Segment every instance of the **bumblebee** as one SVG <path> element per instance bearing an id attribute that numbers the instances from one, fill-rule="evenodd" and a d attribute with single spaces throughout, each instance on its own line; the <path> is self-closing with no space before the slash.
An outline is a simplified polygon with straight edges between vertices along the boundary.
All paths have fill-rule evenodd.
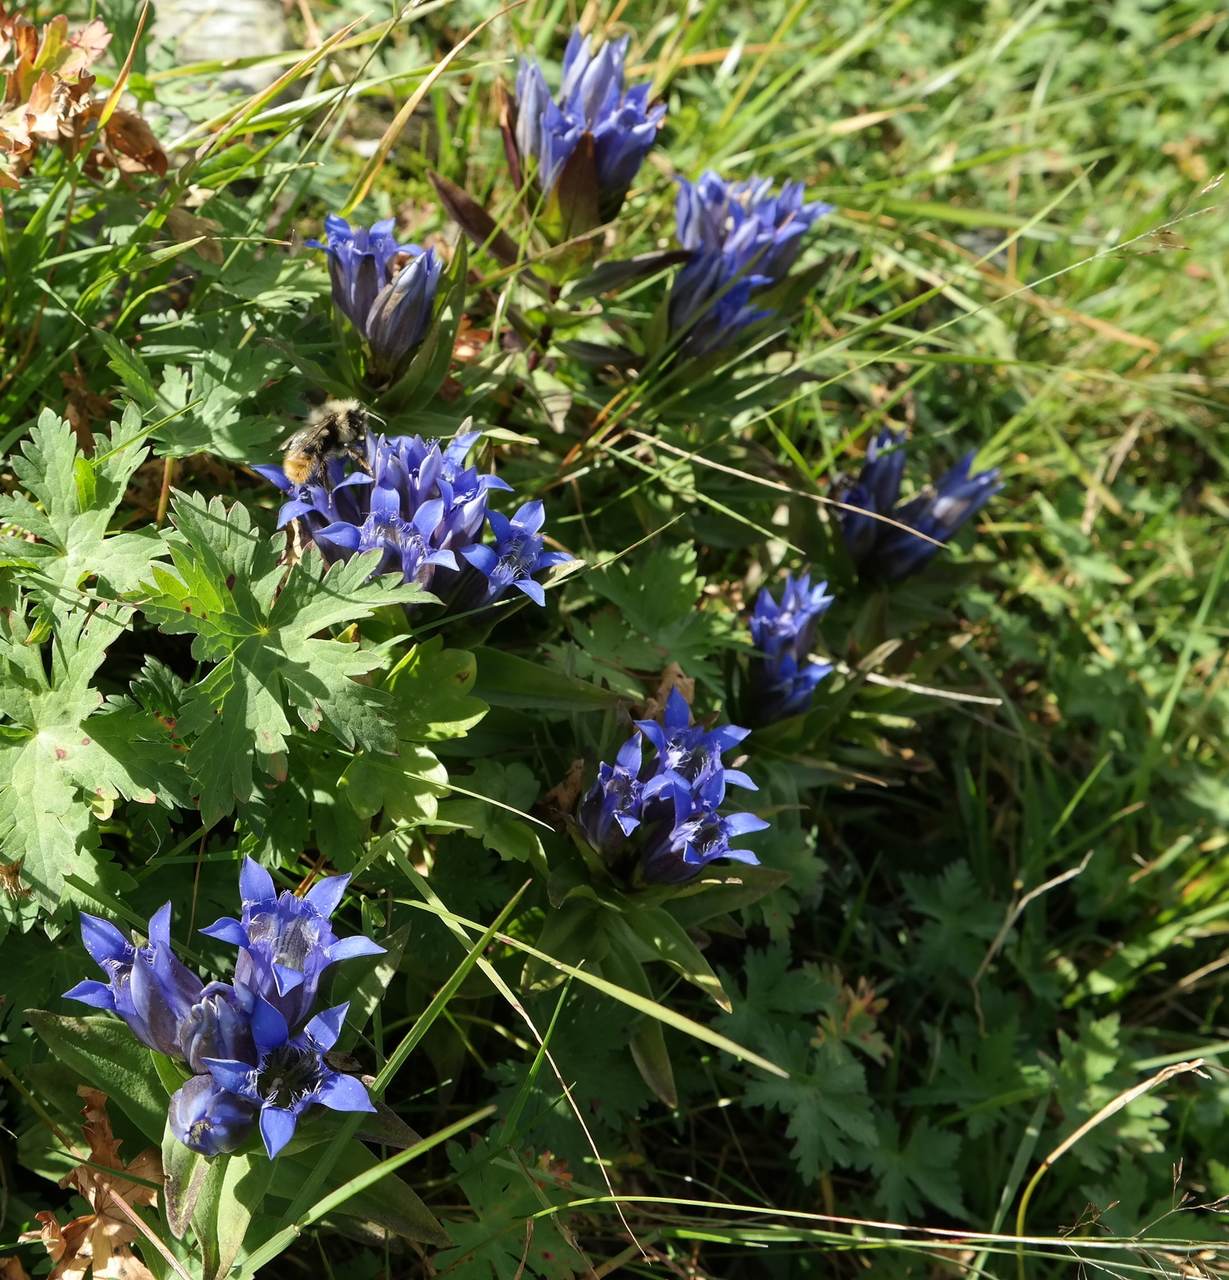
<path id="1" fill-rule="evenodd" d="M 305 425 L 282 442 L 284 473 L 295 485 L 305 485 L 325 478 L 325 469 L 328 459 L 347 455 L 366 471 L 366 459 L 359 446 L 366 440 L 369 413 L 357 400 L 331 399 L 312 411 Z"/>

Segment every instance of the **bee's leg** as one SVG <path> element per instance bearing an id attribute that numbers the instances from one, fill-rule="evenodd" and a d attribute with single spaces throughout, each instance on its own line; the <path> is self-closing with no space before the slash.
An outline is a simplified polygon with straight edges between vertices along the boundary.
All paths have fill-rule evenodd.
<path id="1" fill-rule="evenodd" d="M 356 464 L 358 468 L 368 475 L 373 475 L 371 468 L 367 460 L 365 453 L 361 452 L 356 446 L 350 445 L 345 448 L 346 455 Z"/>

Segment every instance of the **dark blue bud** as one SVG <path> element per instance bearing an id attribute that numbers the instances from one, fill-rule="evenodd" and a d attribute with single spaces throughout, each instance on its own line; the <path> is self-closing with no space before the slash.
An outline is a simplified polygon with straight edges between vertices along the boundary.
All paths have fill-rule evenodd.
<path id="1" fill-rule="evenodd" d="M 200 1074 L 192 1077 L 170 1098 L 168 1118 L 171 1129 L 178 1140 L 190 1149 L 208 1157 L 230 1153 L 242 1146 L 251 1135 L 259 1114 L 259 1108 L 247 1099 L 218 1088 L 210 1075 Z"/>

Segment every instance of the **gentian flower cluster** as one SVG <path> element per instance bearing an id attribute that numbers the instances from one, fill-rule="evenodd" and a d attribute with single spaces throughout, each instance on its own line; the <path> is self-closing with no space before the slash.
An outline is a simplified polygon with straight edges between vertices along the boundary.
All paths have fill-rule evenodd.
<path id="1" fill-rule="evenodd" d="M 487 508 L 491 491 L 511 491 L 506 481 L 465 464 L 479 433 L 462 432 L 446 443 L 417 436 L 367 436 L 365 469 L 348 473 L 342 458 L 330 458 L 319 481 L 296 486 L 280 467 L 264 465 L 254 468 L 289 496 L 279 515 L 278 528 L 297 519 L 329 562 L 376 549 L 382 553 L 374 573 L 395 573 L 432 591 L 456 610 L 490 605 L 514 589 L 541 606 L 546 600 L 537 575 L 572 558 L 566 553 L 546 551 L 540 531 L 545 517 L 543 504 L 536 500 L 522 505 L 510 519 Z M 488 524 L 494 541 L 480 541 Z"/>
<path id="2" fill-rule="evenodd" d="M 81 918 L 82 940 L 107 980 L 83 980 L 65 996 L 119 1014 L 142 1043 L 184 1065 L 192 1074 L 170 1100 L 168 1112 L 171 1130 L 188 1148 L 210 1157 L 240 1149 L 257 1128 L 270 1159 L 294 1137 L 299 1118 L 313 1105 L 336 1111 L 374 1111 L 374 1107 L 360 1079 L 334 1070 L 324 1058 L 340 1036 L 348 1004 L 314 1012 L 322 974 L 340 960 L 383 953 L 383 948 L 363 935 L 338 939 L 330 920 L 350 879 L 346 874 L 322 879 L 302 898 L 277 890 L 269 873 L 248 857 L 240 873 L 241 918 L 224 917 L 202 932 L 239 948 L 232 981 L 204 983 L 172 954 L 169 937 L 171 904 L 167 903 L 151 918 L 146 945 L 131 944 L 113 924 L 83 912 Z"/>
<path id="3" fill-rule="evenodd" d="M 809 571 L 796 579 L 787 572 L 780 602 L 765 588 L 760 591 L 750 623 L 751 636 L 757 650 L 751 669 L 751 704 L 760 723 L 768 723 L 804 712 L 809 706 L 818 685 L 832 670 L 832 665 L 811 657 L 819 621 L 835 599 L 826 593 L 827 583 L 821 582 L 812 587 Z"/>
<path id="4" fill-rule="evenodd" d="M 756 790 L 755 784 L 744 772 L 724 766 L 721 756 L 747 737 L 748 730 L 730 724 L 709 729 L 693 723 L 689 706 L 677 689 L 670 694 L 660 721 L 636 721 L 637 732 L 619 750 L 614 764 L 600 763 L 597 779 L 578 804 L 578 827 L 587 842 L 609 867 L 626 871 L 633 882 L 664 885 L 681 884 L 693 879 L 708 864 L 723 858 L 758 865 L 756 854 L 733 846 L 737 838 L 770 825 L 750 812 L 721 813 L 728 785 Z M 645 742 L 653 749 L 650 760 L 643 759 Z"/>
<path id="5" fill-rule="evenodd" d="M 842 502 L 857 509 L 842 512 L 841 529 L 845 545 L 860 573 L 871 580 L 898 581 L 923 568 L 939 550 L 937 543 L 945 543 L 1002 488 L 998 468 L 975 473 L 971 471 L 975 451 L 970 451 L 933 486 L 927 486 L 908 502 L 898 506 L 902 478 L 907 459 L 903 434 L 884 427 L 867 448 L 865 463 L 856 482 L 843 495 Z M 874 518 L 878 515 L 888 517 L 897 524 Z M 916 537 L 911 529 L 926 536 Z"/>
<path id="6" fill-rule="evenodd" d="M 642 162 L 652 146 L 665 115 L 665 105 L 649 106 L 650 84 L 644 83 L 625 90 L 624 71 L 629 39 L 608 40 L 594 53 L 589 38 L 576 29 L 571 35 L 564 55 L 562 84 L 558 100 L 553 99 L 541 69 L 532 59 L 523 58 L 517 75 L 515 145 L 522 161 L 532 157 L 536 164 L 536 181 L 542 194 L 572 206 L 589 197 L 596 185 L 596 209 L 577 223 L 578 207 L 562 208 L 567 235 L 580 234 L 617 214 Z M 563 194 L 560 181 L 570 163 L 588 163 L 592 170 L 575 175 L 576 201 Z"/>
<path id="7" fill-rule="evenodd" d="M 343 218 L 329 214 L 325 220 L 325 241 L 308 240 L 309 245 L 327 253 L 334 303 L 351 323 L 366 345 L 370 359 L 369 372 L 381 383 L 395 382 L 425 337 L 431 323 L 442 264 L 434 251 L 414 244 L 399 244 L 393 235 L 394 219 L 378 221 L 369 228 L 353 227 Z"/>
<path id="8" fill-rule="evenodd" d="M 786 183 L 775 196 L 769 180 L 756 178 L 740 183 L 728 183 L 709 170 L 694 184 L 680 178 L 676 206 L 678 240 L 691 256 L 674 281 L 669 302 L 670 328 L 690 354 L 706 354 L 730 345 L 741 331 L 772 313 L 754 304 L 756 295 L 784 280 L 799 255 L 804 235 L 819 218 L 831 212 L 833 207 L 820 202 L 804 203 L 801 183 Z"/>

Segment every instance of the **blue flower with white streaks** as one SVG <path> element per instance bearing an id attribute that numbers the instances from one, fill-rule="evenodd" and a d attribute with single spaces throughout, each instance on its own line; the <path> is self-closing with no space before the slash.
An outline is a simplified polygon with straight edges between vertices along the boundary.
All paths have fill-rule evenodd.
<path id="1" fill-rule="evenodd" d="M 210 1158 L 242 1149 L 258 1125 L 270 1158 L 291 1139 L 300 1114 L 313 1104 L 340 1111 L 374 1110 L 362 1081 L 332 1069 L 322 1057 L 338 1040 L 347 1005 L 312 1014 L 322 972 L 334 963 L 353 957 L 382 953 L 384 949 L 363 935 L 339 939 L 329 922 L 350 878 L 344 875 L 322 879 L 302 898 L 277 893 L 270 874 L 247 858 L 240 873 L 242 919 L 224 918 L 202 932 L 240 947 L 232 982 L 203 982 L 170 951 L 170 903 L 151 918 L 147 945 L 133 945 L 109 922 L 81 913 L 84 945 L 108 978 L 80 983 L 65 996 L 118 1013 L 144 1044 L 187 1065 L 192 1074 L 168 1101 L 168 1123 L 179 1142 Z"/>
<path id="2" fill-rule="evenodd" d="M 546 597 L 537 576 L 573 558 L 566 553 L 546 550 L 541 532 L 546 509 L 538 499 L 522 505 L 510 519 L 488 507 L 491 492 L 511 490 L 504 480 L 465 464 L 479 433 L 462 431 L 446 444 L 416 436 L 367 436 L 366 469 L 347 473 L 345 459 L 329 458 L 319 481 L 296 486 L 279 466 L 260 465 L 253 468 L 289 496 L 279 512 L 279 528 L 296 519 L 330 563 L 372 549 L 383 552 L 374 573 L 395 572 L 435 593 L 454 613 L 487 606 L 514 590 L 543 606 Z M 482 541 L 488 525 L 493 542 Z"/>
<path id="3" fill-rule="evenodd" d="M 669 326 L 690 354 L 707 354 L 732 344 L 741 331 L 772 313 L 754 304 L 757 295 L 784 280 L 799 255 L 804 235 L 818 219 L 833 210 L 823 202 L 805 203 L 801 183 L 787 183 L 774 196 L 769 179 L 756 178 L 740 183 L 728 183 L 709 170 L 694 185 L 681 177 L 676 202 L 677 238 L 690 257 L 674 281 L 669 302 Z"/>
<path id="4" fill-rule="evenodd" d="M 842 502 L 855 509 L 842 511 L 841 528 L 845 546 L 860 572 L 865 578 L 896 582 L 923 568 L 939 550 L 991 497 L 1003 488 L 998 467 L 977 473 L 971 470 L 976 451 L 970 451 L 932 486 L 927 486 L 905 504 L 897 506 L 907 457 L 903 434 L 884 427 L 868 446 L 865 464 L 856 482 L 843 495 Z"/>
<path id="5" fill-rule="evenodd" d="M 757 791 L 756 785 L 745 772 L 723 766 L 722 755 L 740 743 L 751 731 L 734 725 L 722 725 L 710 730 L 692 723 L 690 707 L 677 688 L 671 691 L 660 721 L 642 720 L 634 724 L 654 748 L 656 755 L 654 776 L 646 780 L 646 801 L 665 790 L 667 780 L 678 778 L 689 788 L 702 788 L 713 778 L 720 780 L 720 794 L 715 802 L 720 803 L 727 784 Z"/>
<path id="6" fill-rule="evenodd" d="M 260 466 L 254 468 L 290 496 L 279 513 L 279 528 L 298 519 L 329 562 L 375 548 L 383 552 L 375 573 L 400 572 L 407 579 L 430 589 L 439 570 L 454 576 L 460 567 L 457 557 L 480 537 L 486 520 L 489 491 L 510 489 L 506 482 L 466 465 L 465 459 L 480 435 L 463 431 L 446 444 L 416 436 L 367 436 L 365 470 L 346 474 L 344 460 L 331 457 L 319 482 L 295 486 L 280 467 Z"/>
<path id="7" fill-rule="evenodd" d="M 258 1127 L 269 1159 L 276 1157 L 294 1135 L 299 1118 L 309 1108 L 316 1105 L 340 1112 L 373 1112 L 375 1108 L 363 1083 L 358 1078 L 330 1068 L 323 1055 L 337 1043 L 349 1004 L 338 1005 L 313 1016 L 300 1033 L 292 1035 L 285 1017 L 275 1006 L 257 994 L 251 1020 L 254 1051 L 250 1060 L 211 1058 L 204 1060 L 220 1103 L 247 1105 L 258 1112 Z M 186 1146 L 192 1143 L 178 1134 Z"/>
<path id="8" fill-rule="evenodd" d="M 564 55 L 562 83 L 558 101 L 553 98 L 540 67 L 531 59 L 522 59 L 516 80 L 516 145 L 522 159 L 534 158 L 537 183 L 543 195 L 560 194 L 559 179 L 582 145 L 592 147 L 593 174 L 583 176 L 597 185 L 597 221 L 587 226 L 575 225 L 575 209 L 563 209 L 569 235 L 581 233 L 616 215 L 647 153 L 653 145 L 666 112 L 664 105 L 649 106 L 649 83 L 625 89 L 623 74 L 629 39 L 607 40 L 594 52 L 589 38 L 576 29 L 571 35 Z"/>
<path id="9" fill-rule="evenodd" d="M 350 225 L 345 218 L 330 214 L 325 219 L 325 241 L 307 241 L 327 254 L 334 301 L 367 345 L 371 360 L 371 371 L 383 382 L 395 381 L 423 340 L 431 324 L 442 265 L 434 250 L 395 241 L 393 218 L 374 223 L 369 229 Z"/>
<path id="10" fill-rule="evenodd" d="M 801 713 L 808 708 L 818 685 L 832 670 L 831 664 L 812 659 L 811 654 L 819 621 L 835 598 L 826 593 L 827 583 L 821 582 L 812 587 L 809 572 L 796 579 L 787 572 L 780 602 L 765 588 L 760 591 L 750 623 L 752 639 L 758 652 L 751 669 L 751 705 L 760 723 L 768 723 Z"/>
<path id="11" fill-rule="evenodd" d="M 619 748 L 614 765 L 604 762 L 599 764 L 597 780 L 581 800 L 577 817 L 581 829 L 592 848 L 604 856 L 612 856 L 640 825 L 644 787 L 640 777 L 642 765 L 642 737 L 636 733 Z"/>
<path id="12" fill-rule="evenodd" d="M 648 884 L 684 884 L 713 862 L 726 859 L 757 866 L 760 860 L 752 851 L 738 848 L 732 843 L 744 835 L 769 828 L 769 823 L 748 811 L 722 815 L 718 810 L 722 795 L 719 778 L 714 774 L 705 784 L 693 790 L 676 787 L 670 788 L 669 795 L 673 810 L 669 820 L 659 824 L 655 835 L 646 843 L 641 864 L 641 875 Z"/>
<path id="13" fill-rule="evenodd" d="M 278 893 L 270 873 L 249 857 L 244 860 L 240 875 L 242 918 L 223 917 L 201 931 L 208 936 L 241 948 L 235 966 L 234 985 L 241 998 L 250 1004 L 250 997 L 265 999 L 293 1026 L 300 1025 L 314 1005 L 323 971 L 341 960 L 384 953 L 384 948 L 362 934 L 339 939 L 329 922 L 351 878 L 345 874 L 319 880 L 301 899 L 287 891 Z"/>
<path id="14" fill-rule="evenodd" d="M 747 812 L 721 814 L 728 784 L 756 790 L 746 773 L 725 767 L 721 756 L 744 739 L 749 731 L 729 724 L 710 729 L 692 723 L 690 708 L 678 690 L 672 691 L 659 721 L 636 721 L 637 734 L 622 745 L 613 764 L 600 762 L 596 779 L 580 801 L 576 817 L 579 832 L 616 875 L 633 884 L 683 884 L 711 863 L 724 858 L 755 864 L 758 858 L 733 844 L 740 836 L 766 828 L 770 824 Z M 654 749 L 652 758 L 643 760 L 643 743 L 647 741 Z"/>
<path id="15" fill-rule="evenodd" d="M 118 1014 L 143 1044 L 170 1057 L 183 1057 L 179 1042 L 182 1023 L 201 996 L 204 984 L 173 954 L 170 944 L 171 902 L 167 903 L 149 920 L 147 944 L 132 944 L 114 925 L 104 919 L 82 912 L 80 922 L 82 941 L 88 953 L 106 976 L 106 981 L 84 980 L 65 993 L 65 997 Z"/>
<path id="16" fill-rule="evenodd" d="M 481 603 L 493 603 L 514 588 L 540 606 L 545 604 L 544 589 L 534 576 L 572 559 L 567 553 L 546 551 L 540 531 L 545 519 L 544 505 L 539 499 L 522 505 L 510 520 L 493 510 L 486 514 L 494 537 L 494 545 L 474 544 L 462 550 L 462 556 L 486 579 Z"/>

